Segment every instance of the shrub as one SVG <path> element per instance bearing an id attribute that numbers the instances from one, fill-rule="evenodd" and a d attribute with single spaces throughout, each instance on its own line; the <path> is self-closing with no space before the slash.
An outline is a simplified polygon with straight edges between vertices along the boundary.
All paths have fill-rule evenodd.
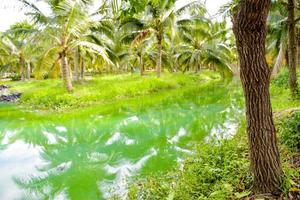
<path id="1" fill-rule="evenodd" d="M 283 69 L 285 70 L 281 70 L 283 71 L 279 74 L 278 75 L 275 79 L 272 80 L 272 84 L 278 87 L 287 89 L 289 86 L 289 73 L 287 69 Z"/>
<path id="2" fill-rule="evenodd" d="M 11 77 L 12 82 L 13 81 L 17 81 L 21 80 L 21 76 L 17 74 L 16 74 L 12 76 Z"/>
<path id="3" fill-rule="evenodd" d="M 300 112 L 296 112 L 298 113 L 294 113 L 289 117 L 288 117 L 281 122 L 279 126 L 279 130 L 281 138 L 282 143 L 286 145 L 289 149 L 296 151 L 299 151 L 300 149 Z"/>
<path id="4" fill-rule="evenodd" d="M 288 68 L 287 70 L 286 68 L 282 70 L 275 79 L 272 80 L 272 84 L 280 88 L 283 88 L 288 89 L 289 87 L 289 73 Z M 300 76 L 300 75 L 298 72 L 298 80 Z"/>

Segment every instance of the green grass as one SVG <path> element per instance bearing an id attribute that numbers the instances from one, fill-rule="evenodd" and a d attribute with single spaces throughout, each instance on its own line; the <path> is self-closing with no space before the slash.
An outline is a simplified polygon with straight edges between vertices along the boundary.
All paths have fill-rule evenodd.
<path id="1" fill-rule="evenodd" d="M 29 109 L 52 110 L 63 111 L 92 106 L 109 104 L 124 100 L 141 97 L 165 91 L 179 90 L 191 86 L 198 84 L 202 84 L 210 80 L 220 79 L 219 74 L 210 71 L 206 71 L 198 75 L 165 74 L 159 79 L 154 75 L 142 77 L 136 74 L 114 75 L 110 75 L 93 77 L 93 79 L 82 83 L 75 83 L 75 91 L 71 94 L 67 93 L 63 85 L 61 80 L 51 80 L 19 82 L 0 82 L 0 84 L 7 84 L 11 86 L 13 91 L 16 91 L 24 93 L 19 103 Z M 272 99 L 273 109 L 275 112 L 294 107 L 300 107 L 300 99 L 294 100 L 290 98 L 290 93 L 287 82 L 288 80 L 288 74 L 286 70 L 284 70 L 277 78 L 273 80 L 270 89 Z"/>
<path id="2" fill-rule="evenodd" d="M 142 77 L 138 75 L 127 74 L 125 75 L 112 75 L 93 77 L 93 79 L 82 83 L 75 84 L 75 89 L 73 93 L 69 94 L 62 86 L 62 81 L 58 80 L 28 81 L 30 82 L 7 82 L 3 83 L 11 86 L 11 90 L 21 92 L 23 93 L 20 102 L 21 105 L 34 109 L 49 110 L 56 110 L 63 111 L 92 106 L 104 105 L 124 100 L 141 97 L 165 91 L 171 91 L 197 85 L 212 79 L 220 79 L 220 76 L 210 72 L 205 72 L 198 75 L 168 74 L 164 74 L 161 78 L 157 78 L 154 76 L 148 76 Z"/>
<path id="3" fill-rule="evenodd" d="M 270 88 L 272 103 L 273 109 L 275 112 L 290 108 L 300 107 L 300 98 L 296 99 L 292 99 L 290 91 L 288 87 L 288 72 L 285 68 L 274 80 L 272 80 Z M 300 73 L 298 73 L 298 81 L 300 84 Z"/>

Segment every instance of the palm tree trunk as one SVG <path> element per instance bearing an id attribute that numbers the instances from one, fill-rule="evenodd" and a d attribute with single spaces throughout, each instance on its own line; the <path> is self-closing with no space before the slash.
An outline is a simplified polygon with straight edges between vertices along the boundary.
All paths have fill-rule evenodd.
<path id="1" fill-rule="evenodd" d="M 276 62 L 275 63 L 272 71 L 272 75 L 270 76 L 274 77 L 278 74 L 282 65 L 284 58 L 285 50 L 283 42 L 280 45 L 280 49 L 276 59 Z"/>
<path id="2" fill-rule="evenodd" d="M 300 28 L 295 29 L 297 30 L 296 33 L 296 41 L 297 45 L 296 43 L 297 47 L 297 57 L 296 55 L 297 59 L 297 68 L 300 68 Z"/>
<path id="3" fill-rule="evenodd" d="M 264 194 L 268 193 L 273 194 L 279 194 L 283 172 L 281 166 L 279 152 L 277 145 L 276 131 L 273 118 L 269 89 L 271 73 L 266 60 L 265 53 L 266 55 L 265 43 L 267 32 L 267 21 L 268 13 L 270 8 L 271 0 L 252 0 L 250 1 L 240 1 L 237 13 L 233 18 L 233 29 L 236 37 L 236 41 L 240 63 L 241 79 L 244 91 L 246 108 L 247 131 L 249 144 L 251 166 L 254 177 L 253 188 L 253 193 Z"/>
<path id="4" fill-rule="evenodd" d="M 178 72 L 179 68 L 178 60 L 176 58 L 174 65 L 175 65 L 174 70 L 174 72 Z"/>
<path id="5" fill-rule="evenodd" d="M 295 98 L 298 94 L 298 85 L 297 81 L 296 64 L 296 45 L 295 26 L 295 7 L 294 0 L 288 0 L 288 37 L 289 43 L 288 47 L 289 67 L 289 84 L 291 92 L 292 97 Z"/>
<path id="6" fill-rule="evenodd" d="M 183 74 L 185 74 L 189 69 L 189 65 L 187 65 L 183 70 Z"/>
<path id="7" fill-rule="evenodd" d="M 143 76 L 144 74 L 144 64 L 143 57 L 144 56 L 140 55 L 140 75 Z"/>
<path id="8" fill-rule="evenodd" d="M 85 66 L 84 58 L 82 56 L 80 59 L 80 80 L 84 80 L 84 76 Z"/>
<path id="9" fill-rule="evenodd" d="M 69 91 L 67 92 L 71 92 L 73 91 L 73 87 L 70 75 L 70 71 L 68 70 L 70 70 L 68 65 L 67 58 L 65 52 L 62 52 L 61 55 L 61 63 L 62 73 L 64 84 L 66 88 Z"/>
<path id="10" fill-rule="evenodd" d="M 25 81 L 25 74 L 26 62 L 22 54 L 20 54 L 19 60 L 20 64 L 21 76 L 21 80 L 24 81 Z"/>
<path id="11" fill-rule="evenodd" d="M 28 80 L 30 80 L 31 74 L 31 64 L 29 61 L 27 64 L 27 74 L 26 75 Z"/>
<path id="12" fill-rule="evenodd" d="M 288 54 L 288 50 L 285 51 L 285 60 L 286 60 L 286 65 L 289 66 L 289 54 Z M 287 48 L 288 49 L 288 48 Z"/>
<path id="13" fill-rule="evenodd" d="M 199 63 L 197 64 L 196 65 L 195 73 L 198 73 L 200 69 L 200 64 Z"/>
<path id="14" fill-rule="evenodd" d="M 75 79 L 77 82 L 80 80 L 79 65 L 79 55 L 80 57 L 79 53 L 79 49 L 77 46 L 74 50 L 73 57 L 74 63 Z"/>
<path id="15" fill-rule="evenodd" d="M 299 70 L 300 66 L 300 42 L 299 40 L 297 47 L 297 67 Z"/>
<path id="16" fill-rule="evenodd" d="M 157 64 L 156 69 L 157 73 L 157 77 L 160 77 L 161 75 L 161 68 L 162 52 L 162 34 L 157 34 L 157 54 L 158 52 L 157 57 Z"/>

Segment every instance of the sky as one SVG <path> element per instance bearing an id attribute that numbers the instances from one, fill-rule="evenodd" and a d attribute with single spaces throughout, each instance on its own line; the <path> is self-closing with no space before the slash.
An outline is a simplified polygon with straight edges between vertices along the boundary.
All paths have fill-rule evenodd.
<path id="1" fill-rule="evenodd" d="M 16 22 L 26 19 L 26 16 L 24 15 L 24 11 L 20 10 L 17 5 L 18 5 L 17 0 L 0 0 L 0 31 L 4 31 L 10 27 L 10 25 L 14 24 Z M 212 16 L 216 14 L 221 6 L 229 2 L 231 0 L 206 0 L 206 6 L 210 15 Z"/>

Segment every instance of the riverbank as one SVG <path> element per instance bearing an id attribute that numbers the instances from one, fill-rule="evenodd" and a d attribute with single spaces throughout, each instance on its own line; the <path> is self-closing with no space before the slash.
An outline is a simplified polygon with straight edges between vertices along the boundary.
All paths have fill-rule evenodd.
<path id="1" fill-rule="evenodd" d="M 115 189 L 117 194 L 122 196 L 126 191 L 128 181 L 133 177 L 140 175 L 145 177 L 156 172 L 166 172 L 179 161 L 194 153 L 194 145 L 209 138 L 211 132 L 218 131 L 221 135 L 228 130 L 233 133 L 243 114 L 241 110 L 243 105 L 242 94 L 238 84 L 229 84 L 219 79 L 213 79 L 201 78 L 201 75 L 168 75 L 169 79 L 163 77 L 159 80 L 152 76 L 155 82 L 168 82 L 184 79 L 184 83 L 171 89 L 165 89 L 159 90 L 134 97 L 115 99 L 91 106 L 61 109 L 57 110 L 32 110 L 24 111 L 26 104 L 14 105 L 0 104 L 0 160 L 1 164 L 0 169 L 4 174 L 0 178 L 0 199 L 5 199 L 5 195 L 12 195 L 15 199 L 39 197 L 41 199 L 51 196 L 56 199 L 60 195 L 64 194 L 72 199 L 108 199 L 114 193 L 110 192 Z M 150 77 L 136 77 L 143 82 Z M 121 81 L 118 77 L 119 85 L 126 85 L 127 82 Z M 15 88 L 22 87 L 22 82 L 18 82 Z M 12 165 L 16 167 L 14 171 L 10 170 Z M 111 88 L 102 88 L 107 92 Z M 141 85 L 138 90 L 145 89 Z M 151 80 L 150 85 L 154 85 Z M 21 193 L 25 191 L 25 196 Z"/>
<path id="2" fill-rule="evenodd" d="M 9 85 L 12 91 L 19 92 L 23 94 L 20 100 L 20 105 L 30 110 L 58 111 L 61 112 L 73 110 L 94 106 L 98 106 L 120 102 L 126 100 L 149 96 L 166 91 L 170 92 L 205 83 L 211 80 L 220 80 L 220 76 L 214 72 L 207 71 L 196 75 L 170 74 L 165 74 L 159 79 L 154 76 L 156 75 L 142 76 L 129 74 L 121 75 L 110 75 L 94 77 L 90 80 L 79 83 L 75 83 L 75 91 L 69 95 L 63 87 L 61 80 L 50 80 L 18 82 L 5 82 L 6 85 Z"/>
<path id="3" fill-rule="evenodd" d="M 281 188 L 282 192 L 281 196 L 276 198 L 269 194 L 254 197 L 251 192 L 252 178 L 250 171 L 250 166 L 248 148 L 244 127 L 241 127 L 239 132 L 233 139 L 229 140 L 217 141 L 217 143 L 206 143 L 200 142 L 196 149 L 196 154 L 187 158 L 184 162 L 175 167 L 167 173 L 153 175 L 146 178 L 147 179 L 139 178 L 135 179 L 129 188 L 128 199 L 132 200 L 139 199 L 179 199 L 183 200 L 198 199 L 203 200 L 207 199 L 212 200 L 242 199 L 246 200 L 257 199 L 267 200 L 271 199 L 290 200 L 296 200 L 300 198 L 300 155 L 299 150 L 292 149 L 285 143 L 289 140 L 283 136 L 283 132 L 279 131 L 280 150 L 284 174 L 283 180 Z M 283 127 L 277 122 L 277 127 L 280 131 Z M 288 121 L 292 118 L 291 116 L 284 121 Z M 294 139 L 299 138 L 299 131 L 298 134 Z M 288 138 L 294 137 L 290 134 Z M 294 142 L 299 144 L 296 139 Z M 287 127 L 293 128 L 291 125 Z"/>
<path id="4" fill-rule="evenodd" d="M 130 200 L 139 199 L 176 199 L 187 200 L 194 199 L 205 200 L 242 199 L 246 200 L 257 199 L 279 199 L 296 200 L 300 199 L 300 99 L 291 99 L 289 95 L 287 72 L 283 71 L 271 84 L 270 89 L 276 126 L 278 131 L 279 146 L 284 173 L 283 181 L 281 186 L 282 194 L 279 198 L 268 194 L 260 196 L 255 196 L 251 193 L 252 177 L 250 171 L 250 165 L 247 138 L 245 132 L 245 122 L 242 122 L 236 135 L 231 140 L 214 140 L 210 142 L 199 142 L 196 148 L 196 154 L 188 157 L 185 161 L 176 166 L 166 174 L 158 174 L 150 176 L 145 179 L 141 178 L 137 178 L 130 186 L 128 195 Z"/>
<path id="5" fill-rule="evenodd" d="M 165 92 L 177 92 L 175 91 L 198 85 L 205 84 L 210 81 L 216 81 L 221 80 L 220 75 L 214 72 L 209 71 L 205 71 L 199 74 L 192 74 L 188 75 L 182 74 L 165 74 L 159 79 L 154 76 L 156 75 L 142 77 L 138 75 L 127 74 L 119 75 L 107 75 L 94 77 L 90 80 L 79 83 L 75 83 L 75 91 L 71 94 L 67 93 L 65 89 L 63 88 L 61 80 L 36 80 L 23 82 L 19 81 L 8 81 L 0 82 L 0 85 L 4 84 L 9 86 L 11 91 L 22 94 L 19 104 L 20 105 L 27 110 L 37 110 L 58 112 L 62 112 L 85 108 L 93 106 L 98 106 L 117 103 L 127 100 L 149 96 Z M 285 70 L 277 79 L 273 80 L 270 89 L 274 112 L 279 112 L 286 109 L 300 107 L 300 100 L 292 100 L 289 95 L 287 74 Z"/>
<path id="6" fill-rule="evenodd" d="M 184 75 L 180 74 L 165 74 L 162 78 L 158 79 L 154 76 L 123 75 L 95 77 L 92 80 L 75 84 L 75 92 L 69 95 L 62 87 L 61 81 L 53 80 L 22 82 L 6 82 L 13 91 L 23 92 L 23 96 L 17 106 L 2 108 L 0 126 L 3 139 L 8 129 L 17 131 L 11 138 L 11 143 L 15 142 L 17 138 L 39 147 L 47 154 L 46 159 L 50 169 L 72 161 L 71 170 L 67 172 L 74 177 L 78 177 L 78 183 L 84 179 L 84 173 L 90 177 L 86 182 L 92 185 L 95 189 L 85 188 L 90 193 L 94 194 L 97 183 L 104 181 L 102 175 L 108 173 L 106 179 L 114 179 L 113 185 L 117 185 L 116 195 L 126 191 L 126 184 L 116 181 L 120 176 L 128 180 L 138 174 L 137 183 L 129 186 L 128 199 L 180 199 L 184 200 L 195 199 L 245 199 L 251 196 L 251 176 L 249 169 L 248 153 L 244 122 L 239 120 L 243 115 L 243 103 L 242 90 L 239 84 L 227 84 L 217 75 L 212 72 L 205 72 L 201 74 Z M 295 129 L 300 117 L 288 115 L 276 121 L 279 132 L 281 155 L 286 176 L 282 188 L 284 195 L 298 198 L 300 186 L 299 168 L 298 163 L 299 153 L 294 147 L 299 139 L 295 138 L 299 132 Z M 285 83 L 286 75 L 280 76 L 271 83 L 271 93 L 274 113 L 284 113 L 292 108 L 300 107 L 300 101 L 289 99 L 289 91 Z M 52 180 L 54 176 L 61 181 L 51 183 L 63 190 L 66 186 L 75 188 L 73 179 L 62 174 L 50 174 L 41 185 L 46 187 Z M 224 135 L 231 130 L 236 131 L 238 126 L 237 135 L 223 140 L 206 140 L 209 135 L 215 133 L 219 134 L 219 128 Z M 22 184 L 25 189 L 35 186 L 41 180 L 38 178 Z M 112 178 L 110 173 L 114 174 L 117 178 Z M 149 159 L 146 165 L 145 158 Z M 18 165 L 23 165 L 22 160 Z M 170 165 L 175 167 L 170 170 Z"/>

